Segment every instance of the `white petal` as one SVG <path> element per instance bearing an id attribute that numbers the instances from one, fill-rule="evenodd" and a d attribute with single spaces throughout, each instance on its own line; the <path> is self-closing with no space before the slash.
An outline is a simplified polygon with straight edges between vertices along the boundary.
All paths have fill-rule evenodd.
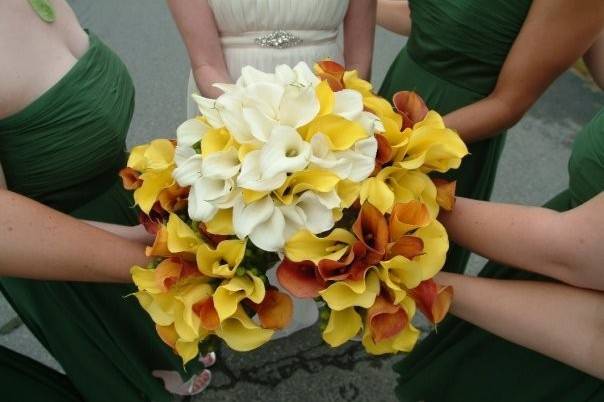
<path id="1" fill-rule="evenodd" d="M 362 95 L 357 91 L 346 89 L 334 93 L 335 97 L 335 102 L 333 112 L 347 119 L 352 120 L 357 118 L 363 110 L 363 104 Z"/>
<path id="2" fill-rule="evenodd" d="M 308 165 L 311 154 L 311 145 L 302 139 L 296 130 L 290 127 L 284 126 L 277 126 L 272 131 L 269 140 L 263 147 L 261 151 L 260 164 L 261 174 L 263 178 L 270 178 L 282 173 L 295 172 L 303 169 Z"/>
<path id="3" fill-rule="evenodd" d="M 274 82 L 275 78 L 273 74 L 263 72 L 252 67 L 247 65 L 242 68 L 240 80 L 238 80 L 237 84 L 243 86 L 248 86 L 254 83 L 263 82 Z"/>
<path id="4" fill-rule="evenodd" d="M 237 85 L 233 84 L 219 83 L 213 83 L 212 86 L 219 89 L 223 91 L 223 93 L 227 93 L 236 92 L 240 90 L 240 89 Z"/>
<path id="5" fill-rule="evenodd" d="M 306 191 L 299 197 L 297 204 L 304 212 L 306 219 L 305 227 L 313 233 L 320 233 L 332 228 L 334 224 L 333 214 L 331 209 L 325 207 L 314 192 L 310 191 Z"/>
<path id="6" fill-rule="evenodd" d="M 190 147 L 200 141 L 203 136 L 211 127 L 206 124 L 198 119 L 196 118 L 187 120 L 179 125 L 176 131 L 177 139 L 177 146 Z"/>
<path id="7" fill-rule="evenodd" d="M 190 191 L 188 199 L 188 213 L 191 219 L 199 221 L 206 222 L 213 218 L 218 209 L 210 202 L 203 200 L 203 195 L 199 193 L 203 190 L 197 189 L 193 186 Z"/>
<path id="8" fill-rule="evenodd" d="M 273 119 L 277 118 L 277 112 L 285 91 L 283 86 L 277 83 L 262 82 L 264 83 L 254 83 L 248 86 L 245 91 L 246 99 L 246 104 L 255 106 L 260 112 Z"/>
<path id="9" fill-rule="evenodd" d="M 299 230 L 305 227 L 306 217 L 302 209 L 296 205 L 284 205 L 279 207 L 284 216 L 285 220 L 284 239 L 286 241 Z"/>
<path id="10" fill-rule="evenodd" d="M 279 208 L 274 208 L 270 219 L 255 227 L 254 230 L 250 233 L 249 237 L 253 244 L 263 250 L 276 252 L 282 249 L 285 241 L 284 238 L 285 220 L 283 215 Z"/>
<path id="11" fill-rule="evenodd" d="M 184 187 L 193 185 L 201 176 L 202 164 L 202 159 L 201 155 L 196 154 L 191 157 L 183 162 L 176 168 L 174 170 L 172 174 L 173 177 L 180 186 Z"/>
<path id="12" fill-rule="evenodd" d="M 251 141 L 252 139 L 251 133 L 249 127 L 244 119 L 243 112 L 242 100 L 234 96 L 230 96 L 230 94 L 222 94 L 216 101 L 216 107 L 219 111 L 222 120 L 229 132 L 238 142 L 243 143 Z"/>
<path id="13" fill-rule="evenodd" d="M 239 238 L 243 238 L 249 235 L 256 227 L 269 219 L 272 215 L 275 208 L 272 199 L 268 196 L 246 205 L 241 197 L 235 203 L 233 210 L 233 224 L 235 232 Z"/>
<path id="14" fill-rule="evenodd" d="M 194 149 L 190 147 L 177 145 L 175 148 L 174 158 L 176 166 L 178 167 L 180 166 L 190 158 L 197 154 L 196 153 Z"/>
<path id="15" fill-rule="evenodd" d="M 322 205 L 331 210 L 331 209 L 338 208 L 341 204 L 341 200 L 336 191 L 332 189 L 332 191 L 324 193 L 314 192 L 314 194 Z"/>
<path id="16" fill-rule="evenodd" d="M 290 126 L 296 128 L 306 125 L 316 117 L 320 109 L 320 104 L 313 87 L 306 87 L 288 86 L 285 93 L 279 109 L 278 118 L 280 124 Z"/>
<path id="17" fill-rule="evenodd" d="M 272 177 L 263 177 L 260 160 L 262 152 L 261 149 L 248 153 L 242 162 L 241 171 L 237 178 L 237 185 L 240 187 L 256 191 L 271 191 L 281 186 L 286 181 L 286 173 L 281 173 Z"/>
<path id="18" fill-rule="evenodd" d="M 199 199 L 210 201 L 218 199 L 230 193 L 233 187 L 233 180 L 229 179 L 216 179 L 205 177 L 200 177 L 193 185 L 198 192 Z"/>
<path id="19" fill-rule="evenodd" d="M 237 174 L 240 168 L 240 163 L 238 158 L 238 154 L 235 148 L 232 147 L 227 150 L 214 153 L 205 157 L 203 161 L 202 172 L 203 176 L 211 178 L 226 179 L 230 178 Z"/>
<path id="20" fill-rule="evenodd" d="M 305 86 L 309 86 L 316 87 L 320 82 L 319 78 L 317 77 L 305 62 L 299 62 L 293 69 L 296 74 L 297 78 L 297 82 Z"/>
<path id="21" fill-rule="evenodd" d="M 385 130 L 383 124 L 379 118 L 375 115 L 369 112 L 363 111 L 359 115 L 355 120 L 357 122 L 364 128 L 366 132 L 370 134 L 374 134 L 378 132 L 384 132 Z"/>
<path id="22" fill-rule="evenodd" d="M 335 153 L 330 150 L 328 141 L 323 134 L 319 133 L 311 138 L 312 154 L 310 161 L 313 164 L 323 169 L 331 171 L 337 175 L 341 179 L 347 179 L 352 168 L 351 161 L 345 158 L 337 157 Z"/>
<path id="23" fill-rule="evenodd" d="M 243 110 L 243 116 L 250 128 L 251 133 L 254 138 L 262 142 L 266 142 L 270 136 L 270 133 L 277 123 L 277 122 L 259 111 L 257 108 L 251 107 L 245 107 Z"/>
<path id="24" fill-rule="evenodd" d="M 296 74 L 290 66 L 284 64 L 276 66 L 275 71 L 275 75 L 278 81 L 283 85 L 289 85 L 296 81 L 297 78 Z"/>
<path id="25" fill-rule="evenodd" d="M 219 128 L 224 126 L 216 105 L 216 100 L 208 98 L 203 97 L 197 94 L 192 94 L 191 96 L 197 104 L 200 112 L 207 120 L 210 125 L 215 128 Z"/>

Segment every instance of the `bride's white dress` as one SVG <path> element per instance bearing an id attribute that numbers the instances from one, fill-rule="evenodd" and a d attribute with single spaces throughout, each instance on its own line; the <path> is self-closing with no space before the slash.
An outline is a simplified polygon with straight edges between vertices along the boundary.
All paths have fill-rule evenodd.
<path id="1" fill-rule="evenodd" d="M 239 77 L 242 66 L 250 65 L 263 71 L 273 71 L 276 66 L 282 64 L 293 66 L 302 60 L 311 66 L 317 61 L 326 58 L 330 58 L 343 64 L 343 50 L 338 41 L 338 33 L 348 7 L 348 0 L 207 0 L 213 11 L 218 29 L 225 59 L 231 77 L 234 81 Z M 294 299 L 294 315 L 289 327 L 276 333 L 274 338 L 283 337 L 315 323 L 318 317 L 318 311 L 314 301 Z M 191 74 L 189 79 L 188 96 L 188 113 L 189 119 L 199 113 L 197 106 L 192 100 L 190 94 L 198 91 Z M 276 277 L 276 266 L 266 272 L 271 283 L 281 288 Z"/>

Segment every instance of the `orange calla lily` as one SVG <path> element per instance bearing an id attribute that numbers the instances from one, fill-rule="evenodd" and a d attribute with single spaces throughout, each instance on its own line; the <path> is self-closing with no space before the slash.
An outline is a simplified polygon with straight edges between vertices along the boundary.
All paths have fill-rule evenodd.
<path id="1" fill-rule="evenodd" d="M 403 256 L 410 260 L 418 256 L 423 254 L 424 244 L 423 240 L 420 237 L 408 235 L 404 235 L 397 239 L 395 242 L 388 245 L 388 258 L 391 258 L 395 256 Z"/>
<path id="2" fill-rule="evenodd" d="M 436 201 L 440 207 L 447 211 L 452 211 L 455 205 L 455 201 L 456 181 L 448 181 L 444 179 L 440 178 L 433 178 L 432 180 L 436 186 L 437 192 Z"/>
<path id="3" fill-rule="evenodd" d="M 376 137 L 378 148 L 377 146 L 376 161 L 376 169 L 382 166 L 391 161 L 393 154 L 392 148 L 387 138 L 380 134 L 375 134 L 375 139 Z"/>
<path id="4" fill-rule="evenodd" d="M 187 199 L 189 192 L 189 187 L 184 188 L 177 185 L 178 184 L 174 184 L 169 187 L 161 191 L 158 197 L 158 202 L 162 209 L 170 213 L 181 210 L 187 206 Z"/>
<path id="5" fill-rule="evenodd" d="M 119 175 L 122 179 L 122 183 L 125 190 L 134 190 L 141 186 L 142 181 L 139 177 L 141 173 L 130 167 L 127 167 L 120 170 Z"/>
<path id="6" fill-rule="evenodd" d="M 393 95 L 393 103 L 396 109 L 403 117 L 403 125 L 402 129 L 408 128 L 412 128 L 414 124 L 422 120 L 428 112 L 428 109 L 422 98 L 417 93 L 410 91 L 400 91 Z"/>
<path id="7" fill-rule="evenodd" d="M 369 203 L 364 203 L 359 214 L 357 219 L 352 227 L 354 233 L 368 250 L 364 260 L 370 265 L 376 264 L 377 262 L 381 261 L 385 253 L 388 240 L 388 226 L 385 216 L 375 207 Z"/>
<path id="8" fill-rule="evenodd" d="M 416 200 L 412 200 L 405 203 L 396 203 L 393 208 L 390 218 L 389 226 L 390 236 L 390 240 L 394 242 L 406 234 L 418 228 L 427 226 L 431 221 L 430 212 L 425 204 Z"/>
<path id="9" fill-rule="evenodd" d="M 367 253 L 367 248 L 362 241 L 356 241 L 346 255 L 338 261 L 326 259 L 321 260 L 318 265 L 318 272 L 324 280 L 332 280 L 336 281 L 341 280 L 350 279 L 354 281 L 359 280 L 364 277 L 367 270 L 370 266 L 366 259 Z"/>
<path id="10" fill-rule="evenodd" d="M 291 321 L 293 314 L 293 303 L 291 297 L 288 295 L 275 289 L 269 289 L 266 293 L 264 300 L 258 306 L 256 311 L 262 327 L 269 329 L 282 329 L 288 326 Z"/>
<path id="11" fill-rule="evenodd" d="M 157 230 L 154 241 L 153 245 L 146 247 L 146 256 L 151 257 L 168 257 L 172 255 L 167 246 L 168 238 L 168 233 L 167 228 L 163 225 L 157 223 Z"/>
<path id="12" fill-rule="evenodd" d="M 367 311 L 367 323 L 369 324 L 373 340 L 376 343 L 393 337 L 405 328 L 408 322 L 408 318 L 406 312 L 399 306 L 395 305 L 390 302 L 383 296 L 378 296 L 375 301 L 375 302 Z"/>
<path id="13" fill-rule="evenodd" d="M 431 279 L 422 281 L 416 288 L 410 290 L 409 294 L 415 301 L 418 307 L 426 317 L 430 321 L 434 324 L 441 322 L 444 318 L 449 309 L 453 295 L 453 288 L 450 286 L 441 286 L 437 284 Z"/>
<path id="14" fill-rule="evenodd" d="M 209 331 L 213 331 L 217 329 L 220 324 L 220 320 L 216 310 L 214 306 L 213 298 L 211 297 L 193 306 L 193 310 L 200 317 L 201 326 L 205 329 Z"/>
<path id="15" fill-rule="evenodd" d="M 319 274 L 317 267 L 313 262 L 307 260 L 298 262 L 294 262 L 286 258 L 284 258 L 277 269 L 277 276 L 279 283 L 293 295 L 302 298 L 313 298 L 319 296 L 319 291 L 326 288 L 326 283 Z"/>
<path id="16" fill-rule="evenodd" d="M 315 64 L 314 68 L 315 72 L 321 80 L 325 80 L 329 85 L 333 91 L 339 91 L 344 89 L 344 84 L 343 80 L 345 71 L 344 67 L 338 63 L 331 60 L 322 60 Z"/>

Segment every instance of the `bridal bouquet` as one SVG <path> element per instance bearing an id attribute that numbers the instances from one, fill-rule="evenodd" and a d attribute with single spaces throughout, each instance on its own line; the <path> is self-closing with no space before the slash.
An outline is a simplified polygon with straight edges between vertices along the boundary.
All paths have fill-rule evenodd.
<path id="1" fill-rule="evenodd" d="M 468 151 L 462 140 L 414 93 L 400 92 L 394 96 L 393 105 L 372 93 L 372 85 L 333 61 L 321 61 L 312 70 L 302 62 L 295 67 L 279 66 L 270 74 L 245 66 L 236 84 L 214 84 L 225 93 L 214 100 L 194 95 L 201 115 L 178 126 L 176 140 L 158 139 L 134 148 L 121 174 L 126 188 L 132 190 L 146 228 L 157 236 L 146 254 L 152 259 L 148 267 L 132 267 L 132 278 L 139 290 L 134 294 L 156 324 L 157 334 L 187 362 L 198 354 L 200 345 L 218 336 L 233 350 L 248 351 L 268 342 L 275 331 L 286 327 L 292 316 L 292 297 L 313 298 L 321 305 L 322 337 L 333 348 L 359 336 L 368 353 L 379 354 L 412 350 L 420 333 L 411 323 L 417 309 L 436 325 L 446 314 L 453 290 L 439 287 L 432 279 L 443 266 L 448 246 L 447 232 L 437 220 L 439 208 L 452 209 L 454 201 L 454 183 L 431 179 L 427 174 L 457 168 Z M 282 292 L 267 280 L 266 271 L 276 263 L 279 285 L 289 293 Z"/>

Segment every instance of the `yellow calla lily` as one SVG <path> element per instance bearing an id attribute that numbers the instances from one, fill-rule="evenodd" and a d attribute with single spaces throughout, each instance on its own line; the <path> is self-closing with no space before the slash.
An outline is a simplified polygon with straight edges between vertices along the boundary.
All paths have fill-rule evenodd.
<path id="1" fill-rule="evenodd" d="M 352 233 L 340 228 L 336 228 L 324 238 L 318 237 L 307 230 L 300 230 L 288 239 L 284 246 L 285 254 L 290 261 L 299 262 L 306 260 L 310 260 L 316 264 L 321 260 L 326 259 L 337 261 L 346 253 L 351 245 L 356 241 L 356 237 Z"/>
<path id="2" fill-rule="evenodd" d="M 249 351 L 257 348 L 267 342 L 274 335 L 274 330 L 265 329 L 259 326 L 249 318 L 241 306 L 238 306 L 235 312 L 229 317 L 222 322 L 220 326 L 215 332 L 217 336 L 224 340 L 231 349 L 242 352 Z"/>
<path id="3" fill-rule="evenodd" d="M 349 149 L 359 140 L 367 137 L 367 133 L 363 127 L 358 123 L 347 119 L 338 115 L 330 114 L 329 115 L 319 116 L 309 124 L 304 137 L 306 141 L 310 141 L 314 135 L 321 133 L 325 136 L 331 150 L 343 151 Z"/>
<path id="4" fill-rule="evenodd" d="M 212 296 L 213 290 L 209 284 L 197 281 L 193 281 L 178 288 L 174 294 L 174 299 L 181 303 L 177 308 L 174 321 L 174 325 L 180 339 L 188 342 L 193 341 L 198 338 L 203 330 L 200 326 L 200 317 L 194 309 L 195 304 L 202 302 Z"/>
<path id="5" fill-rule="evenodd" d="M 341 180 L 336 187 L 336 191 L 341 200 L 341 207 L 346 208 L 350 207 L 359 197 L 361 189 L 361 184 L 350 180 Z"/>
<path id="6" fill-rule="evenodd" d="M 409 139 L 409 143 L 406 150 L 406 155 L 402 161 L 398 162 L 399 166 L 408 169 L 417 169 L 421 167 L 424 172 L 428 172 L 434 170 L 440 172 L 445 172 L 453 168 L 458 168 L 461 163 L 461 159 L 468 154 L 468 150 L 465 144 L 456 132 L 445 127 L 442 117 L 434 111 L 430 111 L 421 122 L 416 123 L 413 128 L 413 132 Z"/>
<path id="7" fill-rule="evenodd" d="M 257 304 L 261 303 L 265 296 L 265 289 L 264 282 L 258 277 L 248 272 L 245 276 L 236 276 L 226 281 L 217 288 L 213 297 L 215 309 L 221 322 L 236 313 L 239 303 L 246 298 Z"/>
<path id="8" fill-rule="evenodd" d="M 175 214 L 170 214 L 167 225 L 168 237 L 168 248 L 170 252 L 175 253 L 182 253 L 180 252 L 195 254 L 198 247 L 202 242 L 200 237 L 183 221 Z"/>
<path id="9" fill-rule="evenodd" d="M 164 139 L 156 139 L 147 144 L 134 147 L 131 152 L 126 166 L 143 173 L 148 170 L 153 170 L 157 171 L 162 170 L 166 170 L 174 165 L 174 154 L 175 146 L 170 140 Z"/>
<path id="10" fill-rule="evenodd" d="M 340 181 L 339 177 L 335 173 L 324 170 L 316 169 L 310 169 L 293 173 L 289 176 L 281 187 L 274 191 L 275 197 L 285 205 L 290 205 L 296 199 L 295 196 L 305 191 L 310 190 L 319 193 L 326 193 L 334 190 Z"/>
<path id="11" fill-rule="evenodd" d="M 340 311 L 332 310 L 326 327 L 322 334 L 322 339 L 332 347 L 336 347 L 340 346 L 357 335 L 362 326 L 362 321 L 360 315 L 355 311 L 354 306 Z"/>
<path id="12" fill-rule="evenodd" d="M 154 269 L 148 269 L 137 266 L 133 266 L 131 270 L 132 280 L 139 290 L 143 290 L 152 294 L 164 293 L 169 290 L 168 283 L 179 278 L 182 270 L 182 264 L 170 259 L 165 259 Z"/>
<path id="13" fill-rule="evenodd" d="M 387 213 L 391 210 L 395 200 L 394 193 L 387 184 L 383 180 L 379 173 L 377 177 L 371 177 L 365 180 L 361 185 L 360 193 L 359 195 L 361 204 L 368 202 L 374 206 L 383 214 Z"/>
<path id="14" fill-rule="evenodd" d="M 335 96 L 327 81 L 321 81 L 315 89 L 316 94 L 319 101 L 320 107 L 319 111 L 318 116 L 321 116 L 329 114 L 332 112 L 335 102 Z"/>
<path id="15" fill-rule="evenodd" d="M 356 281 L 346 280 L 335 282 L 326 289 L 319 292 L 322 298 L 332 310 L 340 311 L 350 307 L 358 306 L 368 308 L 373 304 L 376 297 L 380 290 L 380 282 L 377 274 L 374 270 L 370 270 L 363 279 Z"/>
<path id="16" fill-rule="evenodd" d="M 226 150 L 229 147 L 234 146 L 234 141 L 231 136 L 227 129 L 223 127 L 224 128 L 217 128 L 209 130 L 205 133 L 202 139 L 201 144 L 201 155 L 204 157 L 214 153 Z"/>
<path id="17" fill-rule="evenodd" d="M 148 215 L 155 202 L 157 201 L 162 190 L 169 188 L 174 182 L 172 175 L 172 169 L 164 170 L 156 171 L 152 170 L 142 173 L 139 177 L 142 181 L 141 186 L 136 189 L 133 195 L 135 203 Z"/>
<path id="18" fill-rule="evenodd" d="M 246 246 L 246 240 L 224 240 L 219 243 L 215 250 L 206 244 L 201 244 L 197 249 L 197 264 L 200 271 L 205 275 L 210 277 L 229 278 L 233 277 L 237 268 L 243 259 L 245 254 Z"/>
<path id="19" fill-rule="evenodd" d="M 174 298 L 172 294 L 167 293 L 157 294 L 153 295 L 144 291 L 140 291 L 133 294 L 137 299 L 142 308 L 149 314 L 154 323 L 163 326 L 167 326 L 174 323 L 174 311 L 176 310 L 178 302 Z"/>
<path id="20" fill-rule="evenodd" d="M 233 220 L 233 209 L 231 208 L 229 209 L 219 209 L 212 219 L 206 222 L 206 230 L 212 234 L 221 235 L 234 235 Z"/>
<path id="21" fill-rule="evenodd" d="M 378 269 L 378 274 L 380 278 L 388 287 L 394 291 L 397 291 L 405 288 L 409 289 L 418 286 L 423 279 L 423 275 L 421 267 L 416 261 L 412 261 L 402 256 L 396 256 L 389 260 L 380 262 L 380 266 Z"/>
<path id="22" fill-rule="evenodd" d="M 167 326 L 162 326 L 156 325 L 156 330 L 161 339 L 169 346 L 173 349 L 175 353 L 179 355 L 183 361 L 183 365 L 187 363 L 198 355 L 199 351 L 199 343 L 208 335 L 205 333 L 193 341 L 185 341 L 179 338 L 177 333 L 173 325 Z"/>
<path id="23" fill-rule="evenodd" d="M 407 325 L 396 335 L 390 338 L 382 340 L 376 343 L 373 338 L 371 327 L 367 322 L 364 327 L 365 329 L 363 336 L 362 343 L 368 353 L 375 355 L 380 355 L 390 353 L 407 352 L 411 351 L 417 342 L 420 332 L 410 322 L 415 313 L 415 304 L 411 298 L 406 297 L 400 305 L 406 313 L 408 317 Z"/>
<path id="24" fill-rule="evenodd" d="M 428 226 L 418 229 L 413 235 L 422 239 L 424 247 L 423 254 L 413 259 L 413 262 L 419 266 L 422 273 L 422 280 L 426 280 L 434 277 L 443 267 L 446 259 L 446 255 L 449 247 L 449 242 L 446 230 L 442 224 L 438 220 L 433 220 Z"/>
<path id="25" fill-rule="evenodd" d="M 356 70 L 352 70 L 350 71 L 345 71 L 343 75 L 343 80 L 345 88 L 350 89 L 357 91 L 361 93 L 363 97 L 373 96 L 372 92 L 371 92 L 373 88 L 371 83 L 367 81 L 360 78 Z"/>

